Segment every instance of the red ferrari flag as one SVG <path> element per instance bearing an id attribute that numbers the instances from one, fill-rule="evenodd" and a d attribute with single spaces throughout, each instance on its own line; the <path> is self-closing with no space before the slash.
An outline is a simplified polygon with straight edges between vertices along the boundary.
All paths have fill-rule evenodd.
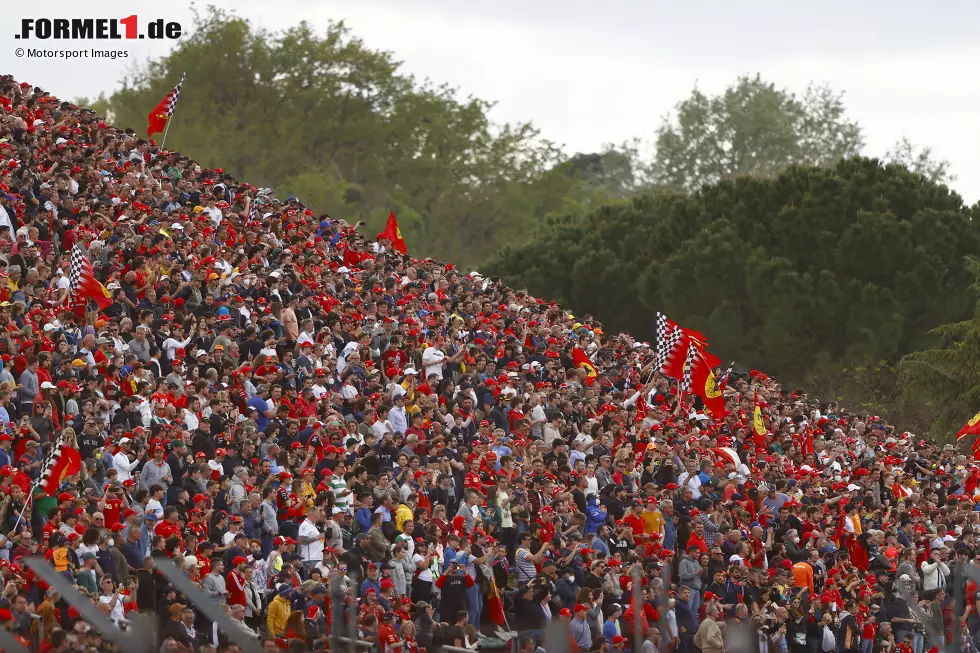
<path id="1" fill-rule="evenodd" d="M 148 121 L 147 136 L 151 137 L 153 133 L 163 132 L 170 117 L 174 112 L 178 100 L 180 96 L 182 84 L 187 73 L 184 73 L 175 88 L 171 89 L 152 112 L 148 116 Z"/>
<path id="2" fill-rule="evenodd" d="M 957 433 L 957 441 L 969 435 L 980 435 L 980 412 L 977 412 Z"/>
<path id="3" fill-rule="evenodd" d="M 64 443 L 64 441 L 59 441 L 52 450 L 43 470 L 39 487 L 44 493 L 50 496 L 56 496 L 59 487 L 64 479 L 80 472 L 82 462 L 80 452 Z"/>
<path id="4" fill-rule="evenodd" d="M 707 343 L 702 334 L 676 325 L 674 330 L 668 333 L 667 351 L 665 357 L 665 362 L 661 369 L 662 374 L 675 378 L 682 378 L 689 348 L 693 346 L 710 369 L 721 366 L 721 360 L 706 350 Z"/>
<path id="5" fill-rule="evenodd" d="M 691 390 L 704 401 L 705 410 L 710 413 L 713 419 L 718 420 L 723 419 L 726 413 L 724 396 L 717 382 L 712 368 L 700 350 L 692 342 L 690 348 L 694 353 L 690 372 L 691 378 Z"/>
<path id="6" fill-rule="evenodd" d="M 95 277 L 91 263 L 80 246 L 76 244 L 72 250 L 70 261 L 69 276 L 70 289 L 77 297 L 91 299 L 98 305 L 99 309 L 103 310 L 112 305 L 113 301 L 110 293 Z"/>
<path id="7" fill-rule="evenodd" d="M 584 350 L 576 346 L 573 350 L 573 363 L 576 369 L 585 369 L 587 373 L 586 381 L 586 385 L 590 386 L 598 376 L 598 371 Z"/>
<path id="8" fill-rule="evenodd" d="M 399 228 L 397 221 L 393 212 L 390 212 L 385 231 L 381 234 L 379 234 L 379 238 L 383 237 L 390 241 L 395 250 L 402 254 L 407 254 L 407 247 Z"/>
<path id="9" fill-rule="evenodd" d="M 753 421 L 753 439 L 758 446 L 765 447 L 767 433 L 769 432 L 762 414 L 762 406 L 759 400 L 757 391 L 754 391 L 754 398 Z"/>

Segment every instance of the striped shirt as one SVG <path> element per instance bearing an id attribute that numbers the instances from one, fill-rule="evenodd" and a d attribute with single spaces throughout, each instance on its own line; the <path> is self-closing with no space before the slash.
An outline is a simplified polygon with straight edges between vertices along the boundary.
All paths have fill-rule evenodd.
<path id="1" fill-rule="evenodd" d="M 330 477 L 329 486 L 335 497 L 335 507 L 339 508 L 349 513 L 351 506 L 351 495 L 341 496 L 339 495 L 347 489 L 347 484 L 342 477 L 335 475 Z"/>
<path id="2" fill-rule="evenodd" d="M 515 564 L 517 575 L 517 579 L 519 583 L 525 583 L 536 577 L 537 573 L 537 569 L 534 563 L 530 560 L 531 552 L 525 548 L 518 548 L 515 554 Z"/>

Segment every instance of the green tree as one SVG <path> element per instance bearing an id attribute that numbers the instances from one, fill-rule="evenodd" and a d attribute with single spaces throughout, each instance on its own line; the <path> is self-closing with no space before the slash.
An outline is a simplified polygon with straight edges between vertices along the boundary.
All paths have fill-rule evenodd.
<path id="1" fill-rule="evenodd" d="M 665 117 L 656 134 L 656 154 L 650 170 L 651 182 L 656 186 L 694 191 L 702 185 L 747 175 L 773 177 L 790 165 L 832 165 L 842 158 L 858 154 L 863 146 L 862 128 L 847 116 L 841 94 L 833 92 L 828 86 L 810 86 L 802 98 L 756 77 L 741 76 L 719 96 L 708 96 L 695 87 L 690 97 L 676 105 L 674 115 Z"/>
<path id="2" fill-rule="evenodd" d="M 903 358 L 899 367 L 902 377 L 903 405 L 926 403 L 934 408 L 937 416 L 932 429 L 933 436 L 946 440 L 980 409 L 980 302 L 978 300 L 972 318 L 941 325 L 932 332 L 936 342 L 932 347 L 911 353 Z M 975 277 L 972 288 L 975 294 L 980 294 L 980 260 L 969 258 L 966 264 Z"/>
<path id="3" fill-rule="evenodd" d="M 529 243 L 505 248 L 485 271 L 542 297 L 563 302 L 574 312 L 606 316 L 608 331 L 629 330 L 641 338 L 651 339 L 655 312 L 661 310 L 685 326 L 707 333 L 718 356 L 766 369 L 788 383 L 803 383 L 845 368 L 856 369 L 896 363 L 901 356 L 930 345 L 932 328 L 967 317 L 972 309 L 971 274 L 962 261 L 980 247 L 975 211 L 949 190 L 897 165 L 883 166 L 875 159 L 851 158 L 829 167 L 790 167 L 774 178 L 744 177 L 709 185 L 689 195 L 666 190 L 603 206 L 585 216 L 550 219 Z"/>
<path id="4" fill-rule="evenodd" d="M 948 184 L 956 180 L 957 176 L 951 173 L 951 163 L 947 160 L 934 158 L 930 147 L 919 147 L 912 144 L 907 138 L 903 137 L 893 148 L 886 153 L 885 160 L 905 166 L 910 170 L 922 175 L 932 182 Z"/>
<path id="5" fill-rule="evenodd" d="M 320 212 L 365 222 L 380 231 L 390 210 L 395 211 L 411 252 L 477 264 L 503 243 L 524 240 L 535 222 L 553 213 L 571 213 L 603 196 L 612 182 L 593 189 L 592 181 L 558 171 L 565 156 L 530 124 L 493 124 L 488 115 L 493 104 L 478 98 L 462 96 L 453 87 L 418 81 L 403 72 L 391 53 L 369 49 L 341 23 L 332 23 L 320 34 L 305 22 L 280 32 L 259 29 L 233 14 L 212 8 L 196 17 L 193 31 L 170 55 L 138 69 L 109 100 L 118 124 L 142 131 L 148 112 L 186 70 L 188 74 L 166 143 L 208 166 L 220 165 L 242 179 L 297 195 Z"/>

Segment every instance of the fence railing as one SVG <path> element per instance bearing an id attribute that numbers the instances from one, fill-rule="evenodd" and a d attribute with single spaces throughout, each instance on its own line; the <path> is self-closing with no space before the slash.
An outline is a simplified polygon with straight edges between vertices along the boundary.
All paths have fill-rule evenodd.
<path id="1" fill-rule="evenodd" d="M 121 653 L 157 653 L 158 615 L 134 613 L 127 617 L 124 627 L 106 617 L 91 599 L 80 592 L 65 575 L 58 572 L 44 558 L 32 557 L 23 561 L 41 579 L 60 594 L 61 598 Z M 186 573 L 169 560 L 154 560 L 154 567 L 197 613 L 216 625 L 222 634 L 245 653 L 262 653 L 262 647 L 259 641 L 236 625 L 223 608 L 194 584 Z M 941 618 L 927 614 L 920 605 L 915 589 L 917 579 L 907 582 L 897 578 L 892 591 L 906 602 L 912 615 L 922 623 L 928 648 L 939 646 L 941 653 L 958 653 L 964 649 L 962 637 L 964 633 L 959 617 L 952 620 L 950 637 L 937 623 L 942 623 Z M 363 653 L 376 650 L 377 644 L 358 638 L 358 615 L 357 588 L 351 585 L 346 591 L 350 593 L 349 600 L 338 598 L 331 602 L 332 629 L 327 638 L 332 652 Z M 969 578 L 980 584 L 980 567 L 957 561 L 951 565 L 952 572 L 946 590 L 954 609 L 965 604 L 965 583 Z M 633 584 L 632 598 L 634 643 L 639 646 L 645 635 L 641 630 L 642 590 L 645 575 L 647 582 L 656 582 L 656 575 L 645 573 L 642 565 L 634 564 L 629 571 Z M 543 633 L 535 631 L 538 641 L 543 634 L 548 653 L 569 653 L 571 631 L 566 621 L 556 618 L 551 620 Z M 8 630 L 0 627 L 0 648 L 6 653 L 30 653 L 38 648 L 38 641 L 28 649 Z M 512 630 L 507 653 L 518 653 L 525 634 Z M 670 565 L 665 565 L 660 572 L 664 592 L 671 587 Z M 443 653 L 473 653 L 469 650 L 451 646 L 441 646 Z M 660 611 L 660 630 L 666 633 L 667 613 L 666 609 Z M 667 597 L 662 595 L 660 605 L 667 606 Z"/>

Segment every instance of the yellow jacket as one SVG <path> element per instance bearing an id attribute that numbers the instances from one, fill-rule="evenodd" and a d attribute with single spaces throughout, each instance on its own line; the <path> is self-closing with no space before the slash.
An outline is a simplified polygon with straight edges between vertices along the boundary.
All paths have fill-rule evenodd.
<path id="1" fill-rule="evenodd" d="M 286 624 L 291 613 L 291 605 L 289 601 L 280 596 L 276 596 L 269 605 L 268 610 L 267 623 L 267 627 L 271 635 L 281 637 L 285 635 Z"/>
<path id="2" fill-rule="evenodd" d="M 398 531 L 402 531 L 403 524 L 407 520 L 414 520 L 414 515 L 412 510 L 407 504 L 401 503 L 397 509 L 395 515 L 395 526 Z"/>

